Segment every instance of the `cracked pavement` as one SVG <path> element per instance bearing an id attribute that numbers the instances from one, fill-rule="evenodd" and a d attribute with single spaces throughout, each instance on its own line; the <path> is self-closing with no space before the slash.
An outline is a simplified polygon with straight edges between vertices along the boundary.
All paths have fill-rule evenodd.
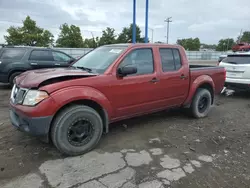
<path id="1" fill-rule="evenodd" d="M 124 149 L 120 152 L 108 153 L 109 152 L 99 153 L 95 151 L 90 152 L 82 156 L 72 157 L 62 159 L 50 160 L 45 162 L 39 167 L 39 171 L 34 173 L 29 174 L 12 181 L 3 186 L 3 188 L 12 188 L 17 187 L 21 188 L 30 187 L 35 188 L 46 187 L 69 188 L 163 188 L 180 179 L 187 176 L 192 173 L 198 168 L 202 168 L 202 163 L 211 163 L 214 159 L 210 156 L 200 155 L 193 159 L 192 162 L 182 161 L 173 157 L 166 155 L 164 149 L 158 148 L 152 148 L 148 151 L 145 150 L 139 151 L 132 149 Z M 154 176 L 146 176 L 142 182 L 137 182 L 137 176 L 140 176 L 139 170 L 140 168 L 145 169 L 151 169 L 151 174 L 153 170 Z M 160 142 L 160 138 L 157 138 L 156 142 Z M 151 162 L 155 161 L 153 166 Z"/>

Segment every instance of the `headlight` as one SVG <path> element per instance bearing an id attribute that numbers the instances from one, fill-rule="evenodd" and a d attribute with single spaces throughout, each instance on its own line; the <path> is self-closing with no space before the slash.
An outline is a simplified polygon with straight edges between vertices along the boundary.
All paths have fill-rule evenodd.
<path id="1" fill-rule="evenodd" d="M 49 97 L 47 93 L 44 91 L 33 90 L 29 90 L 24 99 L 23 104 L 23 105 L 32 106 L 36 105 L 37 104 L 43 100 Z"/>

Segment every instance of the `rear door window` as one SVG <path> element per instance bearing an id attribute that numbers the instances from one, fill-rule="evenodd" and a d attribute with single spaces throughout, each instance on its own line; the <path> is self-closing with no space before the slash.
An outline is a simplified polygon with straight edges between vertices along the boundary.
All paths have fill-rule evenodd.
<path id="1" fill-rule="evenodd" d="M 30 55 L 30 56 L 29 60 L 44 61 L 52 61 L 54 60 L 52 56 L 51 51 L 45 50 L 33 50 Z"/>
<path id="2" fill-rule="evenodd" d="M 160 54 L 161 58 L 162 68 L 163 72 L 174 71 L 175 69 L 174 57 L 172 51 L 172 49 L 166 49 L 168 48 L 164 49 L 162 49 L 164 48 L 160 49 Z"/>
<path id="3" fill-rule="evenodd" d="M 176 70 L 180 69 L 182 65 L 181 62 L 181 57 L 178 49 L 173 49 L 173 52 L 175 64 L 176 68 L 175 66 Z"/>
<path id="4" fill-rule="evenodd" d="M 223 63 L 236 64 L 250 64 L 250 55 L 228 55 L 228 57 L 227 57 L 221 61 L 225 62 Z"/>
<path id="5" fill-rule="evenodd" d="M 26 50 L 24 49 L 18 48 L 14 48 L 12 49 L 3 49 L 3 51 L 1 55 L 0 59 L 11 59 L 18 60 L 22 59 L 22 58 L 24 55 Z"/>
<path id="6" fill-rule="evenodd" d="M 180 69 L 182 65 L 181 63 L 181 59 L 180 54 L 178 49 L 166 48 L 160 48 L 159 50 L 161 58 L 162 70 L 163 72 L 174 71 Z"/>

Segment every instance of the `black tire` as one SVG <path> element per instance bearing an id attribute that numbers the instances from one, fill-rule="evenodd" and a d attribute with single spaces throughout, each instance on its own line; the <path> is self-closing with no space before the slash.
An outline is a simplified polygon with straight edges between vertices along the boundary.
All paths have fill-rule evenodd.
<path id="1" fill-rule="evenodd" d="M 58 115 L 52 125 L 51 134 L 51 138 L 53 142 L 53 143 L 57 148 L 59 151 L 67 155 L 73 156 L 83 154 L 93 149 L 98 144 L 103 132 L 103 123 L 101 118 L 99 114 L 93 109 L 87 106 L 81 105 L 75 105 L 65 109 L 61 112 Z M 75 124 L 81 122 L 79 121 L 84 121 L 88 122 L 91 126 L 92 134 L 93 134 L 86 144 L 85 143 L 77 145 L 70 138 L 71 138 L 70 133 L 71 129 Z M 81 129 L 82 131 L 83 124 L 80 123 Z M 84 134 L 83 131 L 81 134 L 85 135 Z M 78 136 L 77 139 L 78 141 Z"/>
<path id="2" fill-rule="evenodd" d="M 196 93 L 194 97 L 190 108 L 191 114 L 193 117 L 198 118 L 202 118 L 207 116 L 211 108 L 212 98 L 210 91 L 204 88 L 199 88 Z M 203 100 L 205 101 L 204 104 L 203 108 L 200 108 L 203 106 L 198 104 L 200 104 L 204 101 Z"/>
<path id="3" fill-rule="evenodd" d="M 23 72 L 15 72 L 11 74 L 9 78 L 9 83 L 11 87 L 14 85 L 14 81 L 15 77 L 21 74 Z"/>

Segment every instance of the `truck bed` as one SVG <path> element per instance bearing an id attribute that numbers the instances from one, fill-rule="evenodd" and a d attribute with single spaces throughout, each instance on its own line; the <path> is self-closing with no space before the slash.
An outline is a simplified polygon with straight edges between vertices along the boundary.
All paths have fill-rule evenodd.
<path id="1" fill-rule="evenodd" d="M 224 73 L 225 69 L 222 67 L 206 65 L 189 65 L 190 71 L 190 83 L 193 83 L 199 76 L 206 75 L 212 78 L 213 81 L 215 85 L 215 92 L 216 94 L 220 93 L 221 89 L 222 87 L 223 89 L 225 77 Z"/>

